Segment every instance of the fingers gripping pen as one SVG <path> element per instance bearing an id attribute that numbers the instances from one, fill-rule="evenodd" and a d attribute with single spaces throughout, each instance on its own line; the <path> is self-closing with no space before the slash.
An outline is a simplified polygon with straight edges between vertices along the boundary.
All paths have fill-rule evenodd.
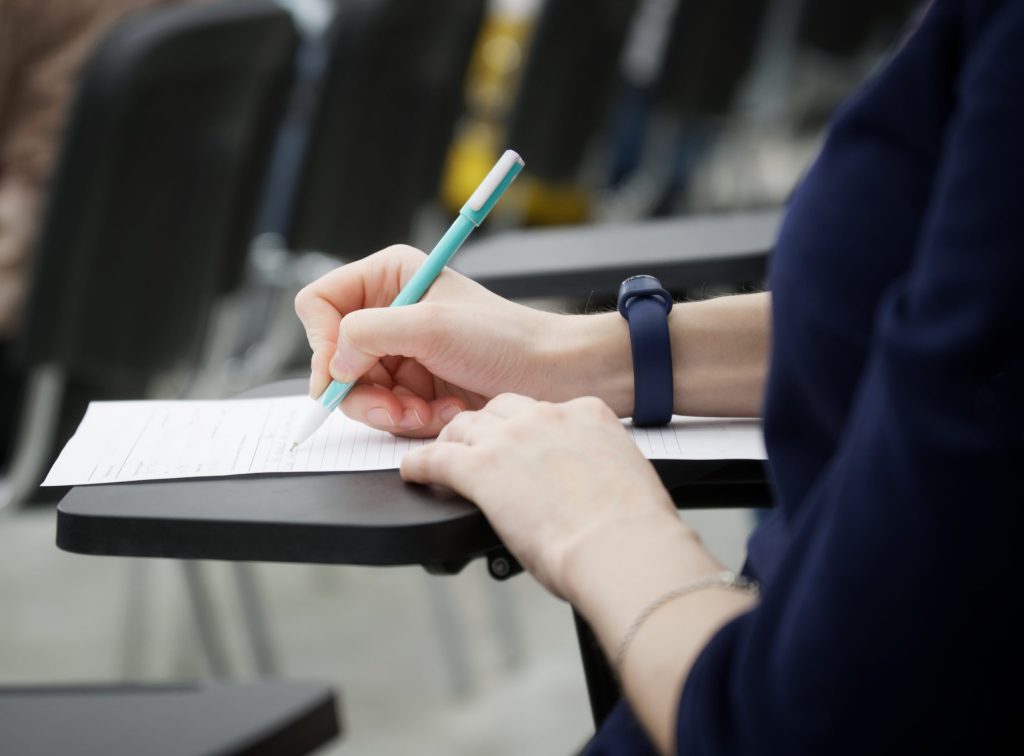
<path id="1" fill-rule="evenodd" d="M 401 290 L 390 306 L 397 307 L 415 303 L 420 300 L 473 230 L 479 226 L 524 166 L 524 162 L 516 152 L 508 149 L 497 162 L 463 206 L 454 222 L 429 254 L 423 264 Z M 342 383 L 333 381 L 317 399 L 311 401 L 309 407 L 297 420 L 292 431 L 291 450 L 295 449 L 313 434 L 339 405 L 356 382 Z"/>

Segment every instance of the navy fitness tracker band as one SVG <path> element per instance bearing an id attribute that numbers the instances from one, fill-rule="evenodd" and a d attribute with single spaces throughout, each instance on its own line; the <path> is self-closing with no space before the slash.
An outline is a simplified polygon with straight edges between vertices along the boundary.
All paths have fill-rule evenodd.
<path id="1" fill-rule="evenodd" d="M 673 304 L 671 297 L 656 278 L 646 275 L 639 275 L 626 279 L 620 286 L 618 296 L 618 310 L 627 321 L 630 335 L 634 374 L 634 401 L 633 424 L 640 426 L 666 425 L 671 419 L 674 401 L 672 362 L 668 323 L 668 316 Z"/>

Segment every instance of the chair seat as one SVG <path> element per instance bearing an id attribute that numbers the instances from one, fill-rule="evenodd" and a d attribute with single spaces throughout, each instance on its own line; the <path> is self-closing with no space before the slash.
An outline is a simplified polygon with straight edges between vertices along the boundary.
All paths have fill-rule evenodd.
<path id="1" fill-rule="evenodd" d="M 119 754 L 146 754 L 150 756 L 208 756 L 272 754 L 283 756 L 306 754 L 339 734 L 335 695 L 329 687 L 312 682 L 272 682 L 226 683 L 212 682 L 157 685 L 94 685 L 49 687 L 0 687 L 0 729 L 4 752 L 26 756 L 71 754 L 115 756 Z"/>

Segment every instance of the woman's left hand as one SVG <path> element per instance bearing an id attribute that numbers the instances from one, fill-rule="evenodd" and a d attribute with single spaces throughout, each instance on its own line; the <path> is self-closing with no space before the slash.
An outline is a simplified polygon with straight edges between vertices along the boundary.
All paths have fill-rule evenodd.
<path id="1" fill-rule="evenodd" d="M 683 526 L 666 490 L 616 415 L 599 399 L 588 397 L 557 404 L 537 401 L 517 394 L 501 394 L 480 410 L 459 413 L 440 433 L 437 442 L 406 453 L 401 465 L 402 477 L 411 482 L 445 484 L 479 505 L 506 546 L 535 577 L 556 595 L 573 601 L 571 575 L 577 552 L 588 543 L 614 543 L 618 537 L 641 536 Z"/>

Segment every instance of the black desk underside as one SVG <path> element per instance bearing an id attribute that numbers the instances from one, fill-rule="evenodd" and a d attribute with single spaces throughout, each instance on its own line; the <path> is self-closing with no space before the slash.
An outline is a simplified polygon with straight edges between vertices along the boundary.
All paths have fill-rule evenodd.
<path id="1" fill-rule="evenodd" d="M 440 564 L 481 556 L 501 546 L 479 509 L 452 492 L 404 483 L 395 470 L 365 472 L 280 475 L 74 487 L 58 506 L 57 545 L 64 550 L 88 554 L 171 558 L 372 565 Z M 658 461 L 655 465 L 680 508 L 762 507 L 771 505 L 762 464 L 756 461 Z"/>

